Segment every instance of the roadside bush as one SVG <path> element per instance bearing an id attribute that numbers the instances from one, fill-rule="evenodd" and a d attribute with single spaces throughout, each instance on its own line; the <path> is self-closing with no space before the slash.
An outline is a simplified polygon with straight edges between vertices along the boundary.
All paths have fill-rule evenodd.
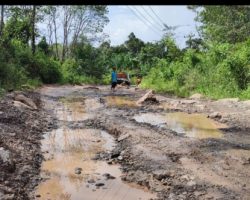
<path id="1" fill-rule="evenodd" d="M 67 83 L 74 84 L 80 84 L 84 83 L 91 84 L 99 84 L 105 82 L 104 79 L 94 76 L 88 75 L 83 72 L 82 68 L 78 62 L 77 63 L 76 59 L 67 59 L 62 65 L 61 67 L 62 77 L 61 83 L 63 84 Z"/>
<path id="2" fill-rule="evenodd" d="M 166 70 L 167 66 L 164 66 L 168 64 L 167 63 L 166 61 L 160 61 L 156 67 L 152 68 L 151 69 L 148 74 L 147 76 L 142 79 L 141 87 L 144 88 L 151 88 L 157 92 L 162 92 L 175 93 L 178 84 L 176 79 L 171 79 L 168 75 L 169 70 Z"/>
<path id="3" fill-rule="evenodd" d="M 60 82 L 62 75 L 60 71 L 60 63 L 48 57 L 42 52 L 37 52 L 35 55 L 34 61 L 32 63 L 34 68 L 37 69 L 37 74 L 42 81 L 44 83 L 48 83 L 48 84 Z"/>
<path id="4" fill-rule="evenodd" d="M 74 84 L 78 84 L 82 82 L 83 80 L 83 79 L 78 73 L 78 64 L 75 59 L 68 59 L 62 64 L 61 68 L 62 76 L 61 83 L 63 84 L 67 83 Z"/>
<path id="5" fill-rule="evenodd" d="M 239 94 L 239 98 L 244 100 L 245 99 L 250 99 L 250 84 L 249 84 L 247 89 L 242 91 L 240 95 Z"/>
<path id="6" fill-rule="evenodd" d="M 8 90 L 13 89 L 20 87 L 20 85 L 26 82 L 27 78 L 26 74 L 24 69 L 19 67 L 19 66 L 14 63 L 8 62 L 6 62 L 4 54 L 5 54 L 3 49 L 1 49 L 0 52 L 0 86 Z"/>
<path id="7" fill-rule="evenodd" d="M 111 84 L 111 73 L 107 73 L 103 75 L 103 79 L 102 84 L 108 85 Z"/>
<path id="8" fill-rule="evenodd" d="M 0 99 L 5 93 L 5 89 L 4 89 L 0 87 Z"/>
<path id="9" fill-rule="evenodd" d="M 39 79 L 28 79 L 25 84 L 21 85 L 21 89 L 24 90 L 32 90 L 38 87 L 42 86 L 42 81 Z"/>
<path id="10" fill-rule="evenodd" d="M 239 96 L 242 98 L 249 98 L 250 66 L 249 60 L 250 54 L 250 42 L 248 41 L 236 45 L 224 44 L 209 44 L 209 50 L 202 52 L 197 52 L 189 48 L 184 54 L 181 60 L 169 62 L 165 59 L 158 59 L 155 67 L 151 68 L 147 76 L 142 80 L 142 87 L 147 88 L 151 88 L 159 92 L 166 92 L 175 94 L 181 96 L 188 96 L 194 92 L 198 92 L 213 98 L 218 99 L 216 98 L 235 97 Z"/>

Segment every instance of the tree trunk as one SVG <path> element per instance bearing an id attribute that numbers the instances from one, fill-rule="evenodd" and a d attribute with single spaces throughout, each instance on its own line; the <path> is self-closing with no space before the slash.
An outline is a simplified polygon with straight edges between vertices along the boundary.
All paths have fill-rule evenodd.
<path id="1" fill-rule="evenodd" d="M 74 19 L 72 18 L 74 18 L 74 14 L 73 10 L 71 6 L 64 6 L 63 11 L 64 9 L 64 13 L 63 30 L 64 33 L 63 38 L 64 36 L 63 41 L 62 57 L 62 61 L 64 61 L 67 56 L 68 52 L 68 39 L 72 29 L 72 24 Z"/>
<path id="2" fill-rule="evenodd" d="M 2 36 L 4 25 L 4 5 L 1 5 L 1 16 L 0 29 L 0 36 Z"/>
<path id="3" fill-rule="evenodd" d="M 67 34 L 68 26 L 68 11 L 67 7 L 64 7 L 64 15 L 63 30 L 63 41 L 62 56 L 62 61 L 64 61 L 66 53 L 67 44 L 68 32 Z"/>
<path id="4" fill-rule="evenodd" d="M 58 50 L 57 43 L 57 34 L 56 29 L 57 29 L 56 25 L 56 21 L 54 18 L 53 22 L 54 20 L 54 28 L 55 36 L 56 50 L 56 57 L 59 58 Z"/>
<path id="5" fill-rule="evenodd" d="M 53 28 L 50 20 L 49 23 L 47 27 L 48 27 L 48 31 L 49 41 L 49 45 L 51 48 L 51 50 L 53 53 L 54 56 L 54 53 L 53 38 L 52 39 L 53 35 Z"/>
<path id="6" fill-rule="evenodd" d="M 32 51 L 33 56 L 35 52 L 35 23 L 36 11 L 36 7 L 37 6 L 33 5 L 32 16 L 31 20 L 32 28 L 32 36 L 31 40 L 32 39 L 31 41 Z"/>
<path id="7" fill-rule="evenodd" d="M 53 17 L 54 31 L 55 40 L 56 52 L 56 57 L 59 58 L 58 48 L 57 39 L 57 32 L 56 17 L 56 13 L 54 13 Z"/>
<path id="8" fill-rule="evenodd" d="M 67 29 L 67 21 L 65 21 L 64 28 L 64 38 L 63 42 L 62 57 L 62 61 L 64 61 L 66 53 L 67 43 L 67 36 L 68 38 Z"/>
<path id="9" fill-rule="evenodd" d="M 47 24 L 48 29 L 49 43 L 49 44 L 51 47 L 53 43 L 52 34 L 53 34 L 52 25 L 50 21 L 48 25 Z"/>

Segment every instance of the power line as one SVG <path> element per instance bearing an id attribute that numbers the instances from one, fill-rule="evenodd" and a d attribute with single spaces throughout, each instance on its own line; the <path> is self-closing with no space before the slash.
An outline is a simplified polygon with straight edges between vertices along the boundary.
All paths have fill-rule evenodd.
<path id="1" fill-rule="evenodd" d="M 154 31 L 156 34 L 162 36 L 157 32 L 159 31 L 155 31 L 157 30 L 151 28 L 144 20 L 143 18 L 142 18 L 138 15 L 137 14 L 133 9 L 128 6 L 127 6 L 139 20 L 143 22 L 143 24 L 145 24 L 148 28 L 149 26 L 150 30 Z"/>
<path id="2" fill-rule="evenodd" d="M 150 6 L 148 6 L 153 13 L 155 17 L 156 15 L 157 19 L 159 19 L 162 23 L 165 28 L 166 24 L 166 23 L 161 20 L 161 19 Z M 175 26 L 172 26 L 172 28 L 176 29 L 177 28 L 185 26 L 191 26 L 189 25 L 179 25 Z M 167 27 L 169 27 L 168 25 Z"/>
<path id="3" fill-rule="evenodd" d="M 161 30 L 157 27 L 155 27 L 153 23 L 144 16 L 135 6 L 134 9 L 135 7 L 135 11 L 136 9 L 138 13 L 148 22 L 153 26 L 150 27 L 153 27 L 159 31 L 161 32 L 163 30 Z"/>
<path id="4" fill-rule="evenodd" d="M 150 9 L 159 20 L 164 24 L 166 23 L 161 20 L 161 19 L 150 6 L 148 6 Z"/>
<path id="5" fill-rule="evenodd" d="M 158 31 L 154 30 L 156 29 L 151 29 L 151 26 L 148 25 L 146 20 L 146 22 L 143 20 L 145 20 L 143 17 L 142 19 L 140 15 L 137 15 L 137 14 L 133 9 L 128 6 L 127 6 L 139 20 L 143 22 L 143 24 L 145 24 L 149 29 L 153 31 L 158 35 L 159 35 Z"/>
<path id="6" fill-rule="evenodd" d="M 156 30 L 158 34 L 159 33 L 162 31 L 158 29 L 159 28 L 154 27 L 154 25 L 146 18 L 145 17 L 135 6 L 134 9 L 140 14 L 138 14 L 148 25 L 149 23 L 148 27 L 151 28 L 153 29 L 151 30 Z"/>
<path id="7" fill-rule="evenodd" d="M 149 15 L 149 19 L 153 21 L 155 26 L 156 25 L 159 27 L 156 27 L 162 29 L 161 23 L 160 25 L 156 19 L 155 21 L 155 17 L 154 19 L 151 14 L 142 6 L 141 7 L 147 15 L 148 17 Z"/>
<path id="8" fill-rule="evenodd" d="M 156 26 L 157 24 L 162 30 L 162 26 L 165 27 L 160 23 L 157 21 L 159 20 L 153 17 L 152 16 L 146 9 L 142 6 L 143 9 L 154 22 L 156 22 Z"/>

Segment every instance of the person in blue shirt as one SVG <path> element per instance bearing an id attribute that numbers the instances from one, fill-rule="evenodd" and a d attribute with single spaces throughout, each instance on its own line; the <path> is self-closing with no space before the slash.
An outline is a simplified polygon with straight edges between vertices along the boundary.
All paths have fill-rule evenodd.
<path id="1" fill-rule="evenodd" d="M 113 67 L 113 70 L 111 76 L 111 90 L 114 91 L 115 91 L 115 87 L 117 86 L 117 78 L 116 67 Z"/>

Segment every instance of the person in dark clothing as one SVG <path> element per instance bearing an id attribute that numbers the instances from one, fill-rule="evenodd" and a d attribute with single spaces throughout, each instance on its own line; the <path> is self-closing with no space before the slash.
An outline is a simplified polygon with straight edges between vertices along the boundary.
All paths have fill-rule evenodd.
<path id="1" fill-rule="evenodd" d="M 117 86 L 117 78 L 116 67 L 113 67 L 113 70 L 111 76 L 111 90 L 114 91 L 115 91 L 115 87 Z"/>

